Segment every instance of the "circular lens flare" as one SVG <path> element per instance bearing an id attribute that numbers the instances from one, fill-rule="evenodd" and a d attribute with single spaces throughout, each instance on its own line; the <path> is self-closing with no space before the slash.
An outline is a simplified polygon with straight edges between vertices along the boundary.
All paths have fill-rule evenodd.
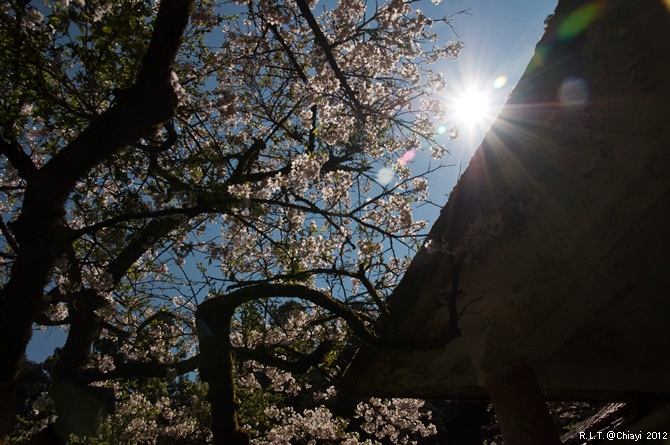
<path id="1" fill-rule="evenodd" d="M 410 162 L 414 157 L 416 153 L 414 149 L 411 149 L 403 154 L 397 161 L 399 165 L 404 166 Z"/>
<path id="2" fill-rule="evenodd" d="M 377 172 L 376 177 L 377 181 L 380 185 L 385 186 L 391 182 L 393 180 L 395 173 L 393 169 L 388 167 L 383 167 Z"/>
<path id="3" fill-rule="evenodd" d="M 493 86 L 495 89 L 499 89 L 503 87 L 503 86 L 507 84 L 508 79 L 506 76 L 502 75 L 498 77 L 493 81 Z"/>

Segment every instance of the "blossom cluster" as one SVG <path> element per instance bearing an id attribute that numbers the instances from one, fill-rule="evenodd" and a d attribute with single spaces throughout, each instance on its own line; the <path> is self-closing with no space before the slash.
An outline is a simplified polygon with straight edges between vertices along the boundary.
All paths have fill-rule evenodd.
<path id="1" fill-rule="evenodd" d="M 117 443 L 131 443 L 141 445 L 156 445 L 166 441 L 193 440 L 200 439 L 201 443 L 208 443 L 211 439 L 211 435 L 197 418 L 206 407 L 195 396 L 188 399 L 187 403 L 176 405 L 174 401 L 165 396 L 152 400 L 141 393 L 134 392 L 126 393 L 116 384 L 114 389 L 125 397 L 121 402 L 116 403 L 115 412 L 110 415 L 104 427 L 104 434 Z M 73 436 L 70 442 L 74 444 L 82 444 L 89 443 L 87 438 Z"/>
<path id="2" fill-rule="evenodd" d="M 419 434 L 422 438 L 436 434 L 436 427 L 432 424 L 425 424 L 424 419 L 430 419 L 432 414 L 420 412 L 424 402 L 417 399 L 400 399 L 396 398 L 384 400 L 377 398 L 372 398 L 367 402 L 363 402 L 358 405 L 357 410 L 358 416 L 364 419 L 363 430 L 379 439 L 388 438 L 395 444 L 413 444 L 417 442 L 410 439 L 412 434 Z"/>
<path id="3" fill-rule="evenodd" d="M 264 365 L 256 361 L 247 361 L 239 368 L 237 376 L 241 391 L 247 399 L 258 400 L 262 393 L 267 397 L 272 397 L 273 403 L 260 412 L 249 407 L 249 402 L 242 400 L 243 413 L 248 413 L 242 420 L 245 424 L 245 429 L 252 434 L 252 445 L 303 443 L 318 443 L 325 441 L 347 444 L 362 444 L 373 445 L 387 443 L 412 444 L 418 438 L 436 434 L 436 427 L 430 422 L 431 414 L 424 409 L 424 402 L 416 399 L 385 399 L 373 398 L 360 402 L 347 418 L 334 415 L 332 408 L 337 404 L 338 392 L 334 386 L 290 371 Z M 317 307 L 299 309 L 299 305 L 288 305 L 290 309 L 281 323 L 261 318 L 237 317 L 231 338 L 235 346 L 255 348 L 263 344 L 267 350 L 273 346 L 283 346 L 277 351 L 299 350 L 306 345 L 313 347 L 321 341 L 329 340 L 343 345 L 347 337 L 346 326 L 341 323 L 324 324 L 321 320 L 325 313 Z M 320 372 L 331 375 L 333 380 L 337 380 L 342 371 L 335 362 L 331 363 L 325 361 L 320 367 Z M 278 355 L 285 360 L 290 358 L 287 351 Z M 260 381 L 268 381 L 270 385 L 261 385 Z"/>
<path id="4" fill-rule="evenodd" d="M 337 301 L 372 327 L 420 240 L 425 223 L 414 219 L 413 209 L 429 198 L 426 178 L 410 161 L 420 149 L 441 157 L 447 149 L 435 140 L 435 122 L 441 120 L 445 109 L 432 94 L 444 86 L 444 78 L 428 66 L 440 58 L 458 56 L 460 42 L 437 45 L 432 21 L 408 1 L 371 2 L 348 0 L 318 7 L 308 0 L 309 14 L 294 1 L 264 0 L 220 5 L 212 0 L 196 1 L 178 54 L 166 73 L 179 102 L 172 117 L 93 165 L 75 181 L 60 209 L 62 228 L 69 241 L 48 269 L 42 315 L 46 325 L 60 325 L 74 342 L 81 341 L 91 353 L 77 365 L 103 381 L 137 364 L 165 367 L 162 384 L 179 386 L 175 363 L 198 354 L 193 312 L 208 295 L 224 295 L 228 289 L 258 283 L 302 283 Z M 20 147 L 16 154 L 25 165 L 2 156 L 0 172 L 3 253 L 0 276 L 6 282 L 19 252 L 13 226 L 21 211 L 30 175 L 19 169 L 44 168 L 131 91 L 154 26 L 159 2 L 95 0 L 62 0 L 37 8 L 29 1 L 0 6 L 0 61 L 7 70 L 0 123 L 3 141 Z M 232 346 L 240 351 L 266 352 L 273 359 L 274 367 L 251 359 L 236 363 L 236 383 L 251 401 L 241 406 L 251 413 L 254 401 L 263 401 L 257 420 L 247 414 L 248 428 L 256 443 L 338 440 L 343 443 L 406 442 L 433 431 L 418 402 L 369 400 L 345 419 L 333 414 L 334 382 L 346 366 L 346 348 L 356 341 L 343 321 L 317 305 L 300 302 L 297 308 L 263 295 L 235 312 L 230 334 Z M 200 404 L 186 397 L 188 390 L 147 385 L 139 376 L 130 376 L 117 386 L 117 410 L 104 425 L 111 443 L 154 443 L 205 435 Z M 100 301 L 83 317 L 94 321 L 90 339 L 76 337 L 74 313 L 89 310 L 76 299 L 92 295 Z M 288 365 L 313 354 L 323 344 L 332 346 L 303 376 Z M 38 399 L 36 425 L 42 428 L 53 418 Z"/>

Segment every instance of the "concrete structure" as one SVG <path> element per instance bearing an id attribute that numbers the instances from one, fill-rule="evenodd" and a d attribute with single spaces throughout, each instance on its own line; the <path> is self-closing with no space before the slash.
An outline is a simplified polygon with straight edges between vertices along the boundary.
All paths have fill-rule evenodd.
<path id="1" fill-rule="evenodd" d="M 348 370 L 345 386 L 359 394 L 457 399 L 492 399 L 507 443 L 556 443 L 544 422 L 547 415 L 534 409 L 541 400 L 618 400 L 637 392 L 670 393 L 670 96 L 670 1 L 593 1 L 561 0 L 531 63 L 454 190 L 429 236 L 430 248 L 421 248 L 390 301 L 391 315 L 386 322 L 387 334 L 420 342 L 458 331 L 461 335 L 441 349 L 409 352 L 364 347 Z"/>

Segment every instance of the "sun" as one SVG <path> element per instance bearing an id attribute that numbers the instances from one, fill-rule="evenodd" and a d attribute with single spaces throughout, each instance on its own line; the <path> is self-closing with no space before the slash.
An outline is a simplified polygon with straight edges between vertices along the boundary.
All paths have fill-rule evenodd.
<path id="1" fill-rule="evenodd" d="M 452 105 L 455 119 L 462 125 L 473 126 L 483 123 L 487 118 L 489 110 L 489 96 L 483 92 L 476 89 L 468 89 L 457 97 Z"/>

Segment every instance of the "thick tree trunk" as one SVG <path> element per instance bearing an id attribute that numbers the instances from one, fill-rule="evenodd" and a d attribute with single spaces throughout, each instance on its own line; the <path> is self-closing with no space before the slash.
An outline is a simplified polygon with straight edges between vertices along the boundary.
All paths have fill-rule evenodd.
<path id="1" fill-rule="evenodd" d="M 236 306 L 233 301 L 228 304 L 214 304 L 209 300 L 210 304 L 203 303 L 196 314 L 196 319 L 200 348 L 200 355 L 199 372 L 201 377 L 209 386 L 207 398 L 211 405 L 212 423 L 211 427 L 215 445 L 247 445 L 250 437 L 240 429 L 237 418 L 238 400 L 236 395 L 234 379 L 234 361 L 230 339 L 230 321 Z"/>
<path id="2" fill-rule="evenodd" d="M 212 431 L 215 445 L 248 445 L 250 440 L 249 436 L 240 429 L 237 417 L 237 411 L 239 407 L 239 403 L 236 394 L 233 378 L 233 369 L 234 361 L 230 350 L 226 351 L 224 346 L 221 350 L 222 354 L 217 354 L 220 358 L 217 362 L 215 368 L 221 371 L 212 379 L 207 380 L 209 386 L 207 398 L 211 405 L 212 425 Z M 206 371 L 203 375 L 209 375 Z"/>
<path id="3" fill-rule="evenodd" d="M 125 96 L 105 112 L 67 146 L 28 179 L 20 216 L 11 228 L 19 245 L 19 250 L 7 284 L 0 293 L 0 445 L 11 430 L 17 373 L 32 331 L 32 324 L 43 307 L 44 288 L 48 282 L 50 270 L 54 262 L 72 241 L 71 233 L 63 221 L 65 201 L 77 181 L 86 175 L 92 168 L 132 142 L 154 132 L 157 127 L 173 115 L 177 102 L 170 80 L 172 65 L 181 42 L 181 36 L 188 22 L 193 0 L 174 0 L 161 3 L 154 27 L 154 32 L 145 56 L 132 94 Z"/>

